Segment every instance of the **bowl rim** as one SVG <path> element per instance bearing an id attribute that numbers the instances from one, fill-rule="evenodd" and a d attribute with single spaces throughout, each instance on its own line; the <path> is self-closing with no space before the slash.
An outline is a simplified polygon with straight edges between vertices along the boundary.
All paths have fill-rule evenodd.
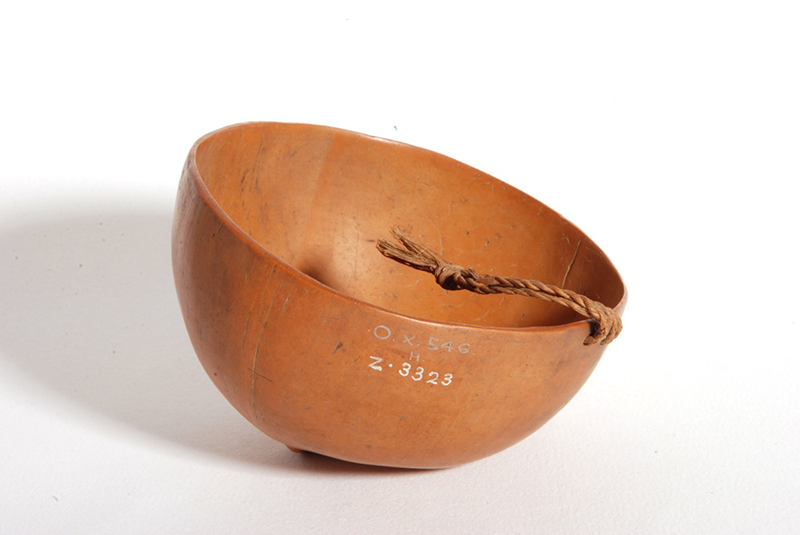
<path id="1" fill-rule="evenodd" d="M 521 190 L 491 175 L 453 158 L 435 151 L 406 143 L 336 127 L 306 123 L 267 121 L 250 121 L 231 124 L 212 131 L 199 138 L 192 146 L 187 157 L 186 173 L 190 176 L 194 186 L 201 199 L 227 229 L 247 245 L 255 253 L 279 264 L 295 277 L 335 297 L 384 313 L 416 322 L 437 326 L 455 327 L 485 331 L 495 331 L 525 333 L 548 333 L 581 329 L 591 329 L 590 320 L 586 318 L 555 325 L 534 325 L 523 327 L 512 327 L 481 325 L 440 320 L 407 314 L 360 299 L 331 287 L 304 273 L 269 250 L 241 228 L 217 201 L 204 182 L 197 166 L 197 151 L 201 144 L 210 138 L 224 131 L 256 126 L 273 125 L 295 127 L 308 127 L 324 132 L 330 132 L 365 138 L 375 141 L 405 147 L 451 161 L 481 173 L 491 179 L 499 182 L 517 193 L 533 199 L 552 210 L 549 206 Z M 606 253 L 581 229 L 558 212 L 556 214 L 582 233 L 605 257 L 614 273 L 622 285 L 623 292 L 618 303 L 611 307 L 621 316 L 627 303 L 628 290 L 618 270 Z"/>

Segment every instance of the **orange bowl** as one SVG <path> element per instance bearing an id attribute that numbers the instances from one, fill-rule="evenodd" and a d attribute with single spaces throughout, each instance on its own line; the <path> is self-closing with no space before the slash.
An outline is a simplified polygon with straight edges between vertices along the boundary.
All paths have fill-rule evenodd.
<path id="1" fill-rule="evenodd" d="M 594 369 L 606 346 L 583 345 L 592 325 L 565 307 L 524 297 L 443 291 L 430 276 L 387 259 L 376 250 L 375 243 L 397 225 L 412 227 L 415 236 L 447 257 L 482 272 L 532 278 L 571 289 L 622 312 L 626 298 L 625 285 L 607 257 L 584 233 L 545 205 L 501 181 L 450 158 L 420 148 L 334 128 L 295 124 L 249 123 L 224 128 L 201 138 L 191 149 L 180 182 L 173 228 L 173 267 L 178 296 L 191 341 L 208 375 L 231 404 L 256 427 L 287 446 L 354 462 L 386 466 L 424 468 L 447 467 L 479 459 L 509 447 L 538 429 L 571 399 Z"/>

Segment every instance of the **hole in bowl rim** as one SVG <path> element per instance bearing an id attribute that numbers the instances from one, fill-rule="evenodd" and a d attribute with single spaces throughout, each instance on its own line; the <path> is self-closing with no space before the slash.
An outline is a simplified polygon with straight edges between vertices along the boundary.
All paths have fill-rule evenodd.
<path id="1" fill-rule="evenodd" d="M 566 323 L 554 325 L 534 325 L 523 327 L 510 327 L 479 325 L 468 323 L 438 320 L 404 313 L 371 303 L 335 289 L 306 274 L 270 251 L 241 228 L 216 200 L 203 180 L 197 166 L 197 150 L 206 140 L 224 131 L 239 129 L 245 127 L 276 125 L 280 126 L 307 127 L 320 131 L 366 138 L 373 141 L 401 146 L 446 159 L 476 170 L 487 177 L 511 189 L 516 193 L 535 200 L 551 210 L 549 206 L 516 187 L 460 161 L 432 150 L 401 142 L 341 128 L 307 123 L 294 123 L 270 121 L 252 121 L 236 123 L 219 128 L 200 137 L 192 146 L 187 157 L 186 171 L 189 175 L 197 192 L 205 204 L 226 227 L 257 254 L 274 261 L 288 271 L 292 276 L 310 284 L 317 289 L 349 302 L 354 305 L 365 306 L 371 309 L 409 320 L 431 325 L 472 329 L 483 331 L 495 331 L 529 333 L 541 333 L 557 331 L 568 331 L 582 329 L 591 331 L 591 322 L 587 317 Z M 557 215 L 584 235 L 604 256 L 622 286 L 622 294 L 618 302 L 612 307 L 621 317 L 627 302 L 628 290 L 618 270 L 606 253 L 581 229 L 557 211 Z M 585 331 L 581 336 L 582 341 L 586 335 Z"/>

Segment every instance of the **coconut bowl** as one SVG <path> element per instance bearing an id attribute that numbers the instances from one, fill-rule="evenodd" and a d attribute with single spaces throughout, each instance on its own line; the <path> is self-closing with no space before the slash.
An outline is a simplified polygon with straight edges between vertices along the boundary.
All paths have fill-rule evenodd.
<path id="1" fill-rule="evenodd" d="M 490 456 L 524 439 L 555 415 L 585 383 L 607 346 L 583 344 L 592 327 L 590 321 L 559 305 L 518 296 L 446 291 L 429 275 L 390 260 L 376 251 L 376 242 L 398 224 L 445 256 L 484 273 L 529 277 L 581 293 L 622 313 L 627 292 L 618 272 L 600 248 L 578 228 L 536 199 L 470 166 L 428 150 L 339 129 L 301 124 L 249 123 L 227 127 L 202 137 L 191 149 L 180 182 L 173 227 L 172 248 L 175 281 L 185 323 L 198 358 L 216 387 L 245 418 L 273 439 L 297 451 L 308 451 L 356 463 L 409 468 L 445 468 Z"/>

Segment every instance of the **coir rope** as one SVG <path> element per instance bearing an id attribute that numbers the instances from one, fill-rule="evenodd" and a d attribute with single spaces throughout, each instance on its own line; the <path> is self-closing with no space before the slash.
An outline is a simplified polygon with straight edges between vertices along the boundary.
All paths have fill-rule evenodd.
<path id="1" fill-rule="evenodd" d="M 512 294 L 533 297 L 565 306 L 591 320 L 593 327 L 592 333 L 583 341 L 587 345 L 598 343 L 604 345 L 614 340 L 622 330 L 622 320 L 616 312 L 603 304 L 575 292 L 535 280 L 487 275 L 480 275 L 472 269 L 450 263 L 431 249 L 414 241 L 403 233 L 399 228 L 395 227 L 393 231 L 397 244 L 381 238 L 377 243 L 378 250 L 387 257 L 415 269 L 432 273 L 441 287 L 447 290 L 466 290 L 480 294 Z"/>

